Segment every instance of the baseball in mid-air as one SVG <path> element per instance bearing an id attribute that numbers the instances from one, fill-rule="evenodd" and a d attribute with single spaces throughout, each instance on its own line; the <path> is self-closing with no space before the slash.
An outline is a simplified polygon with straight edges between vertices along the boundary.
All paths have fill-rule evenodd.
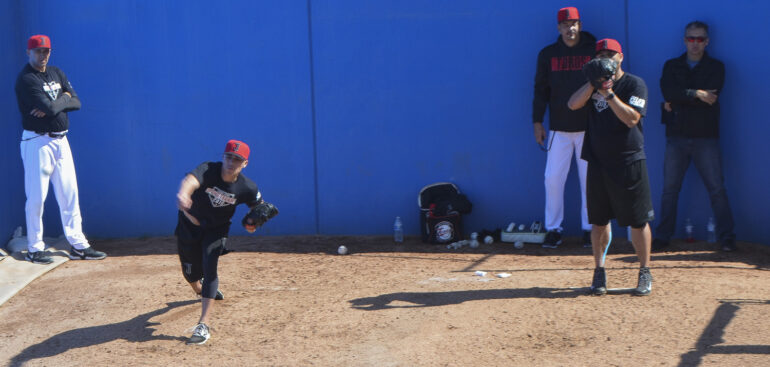
<path id="1" fill-rule="evenodd" d="M 348 252 L 348 250 L 346 246 L 342 245 L 340 247 L 339 245 L 337 252 L 341 255 L 346 255 Z"/>

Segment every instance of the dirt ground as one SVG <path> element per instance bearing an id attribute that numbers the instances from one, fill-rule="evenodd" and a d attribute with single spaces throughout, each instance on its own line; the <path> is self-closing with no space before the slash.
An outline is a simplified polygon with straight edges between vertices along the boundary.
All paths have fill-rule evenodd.
<path id="1" fill-rule="evenodd" d="M 622 291 L 602 297 L 585 295 L 592 276 L 592 259 L 576 238 L 570 238 L 558 249 L 548 250 L 529 244 L 519 251 L 510 244 L 483 245 L 477 249 L 448 250 L 443 246 L 421 244 L 416 237 L 397 247 L 386 237 L 293 236 L 289 237 L 234 237 L 228 244 L 237 251 L 220 258 L 220 287 L 227 299 L 216 303 L 212 320 L 212 339 L 203 346 L 188 346 L 184 343 L 199 316 L 200 304 L 182 278 L 172 237 L 93 241 L 95 246 L 111 255 L 104 261 L 69 261 L 35 281 L 0 308 L 0 364 L 14 366 L 574 366 L 769 366 L 770 358 L 770 247 L 739 242 L 741 252 L 728 254 L 713 251 L 707 243 L 673 243 L 671 251 L 653 254 L 654 291 L 650 297 L 636 297 Z M 629 244 L 621 240 L 612 245 L 607 264 L 609 288 L 635 287 L 638 264 Z M 338 256 L 335 249 L 344 243 L 351 254 Z M 511 273 L 509 278 L 496 277 L 500 273 Z"/>

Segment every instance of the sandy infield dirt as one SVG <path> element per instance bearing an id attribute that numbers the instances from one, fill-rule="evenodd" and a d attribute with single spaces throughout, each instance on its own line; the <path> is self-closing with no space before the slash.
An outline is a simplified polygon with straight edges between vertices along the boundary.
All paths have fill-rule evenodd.
<path id="1" fill-rule="evenodd" d="M 255 237 L 231 237 L 228 247 L 237 251 L 220 258 L 220 288 L 227 298 L 214 304 L 211 341 L 201 346 L 184 345 L 199 316 L 200 304 L 181 275 L 173 237 L 97 240 L 92 244 L 111 255 L 103 261 L 70 261 L 37 279 L 0 308 L 0 365 L 25 366 L 573 366 L 770 366 L 770 247 L 739 242 L 739 253 L 714 252 L 710 244 L 673 242 L 670 252 L 652 254 L 653 295 L 639 298 L 622 292 L 601 297 L 585 295 L 592 278 L 593 260 L 576 238 L 568 238 L 559 249 L 544 249 L 530 243 L 518 251 L 510 244 L 481 245 L 478 249 L 447 250 L 445 246 L 423 244 L 412 236 L 402 245 L 394 245 L 389 237 L 319 236 Z M 607 263 L 609 288 L 627 288 L 636 286 L 638 264 L 629 244 L 621 239 L 612 244 Z M 338 245 L 348 246 L 349 255 L 336 255 Z"/>

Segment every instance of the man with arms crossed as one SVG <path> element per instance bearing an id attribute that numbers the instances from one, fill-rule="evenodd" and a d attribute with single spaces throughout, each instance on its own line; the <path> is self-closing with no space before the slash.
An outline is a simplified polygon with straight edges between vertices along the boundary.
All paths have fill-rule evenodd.
<path id="1" fill-rule="evenodd" d="M 678 197 L 686 171 L 692 161 L 697 169 L 708 191 L 713 213 L 716 219 L 716 231 L 723 251 L 736 251 L 735 241 L 734 222 L 724 183 L 721 154 L 719 146 L 719 105 L 718 96 L 724 84 L 725 72 L 724 64 L 710 56 L 705 50 L 709 42 L 708 24 L 694 20 L 686 26 L 684 41 L 687 50 L 685 54 L 667 61 L 664 66 L 660 84 L 665 101 L 663 113 L 667 139 L 664 163 L 664 185 L 662 197 L 660 221 L 656 229 L 656 237 L 653 243 L 653 250 L 658 251 L 667 247 L 675 229 Z"/>
<path id="2" fill-rule="evenodd" d="M 51 54 L 51 43 L 49 37 L 42 35 L 34 35 L 28 39 L 27 48 L 28 62 L 18 76 L 15 88 L 18 104 L 22 117 L 23 132 L 20 146 L 24 169 L 25 194 L 27 198 L 25 207 L 26 217 L 28 248 L 26 259 L 37 264 L 49 264 L 54 261 L 44 250 L 42 218 L 45 200 L 51 182 L 58 203 L 65 236 L 71 245 L 69 258 L 74 259 L 93 260 L 104 259 L 107 255 L 92 248 L 82 231 L 82 222 L 74 163 L 67 137 L 69 126 L 68 112 L 79 110 L 82 104 L 63 71 L 57 67 L 48 65 L 48 61 Z"/>

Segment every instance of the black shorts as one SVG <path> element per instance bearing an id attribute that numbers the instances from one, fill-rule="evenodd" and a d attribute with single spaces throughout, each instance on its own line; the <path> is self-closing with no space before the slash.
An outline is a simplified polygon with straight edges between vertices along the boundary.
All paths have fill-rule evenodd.
<path id="1" fill-rule="evenodd" d="M 646 160 L 639 160 L 619 169 L 607 170 L 600 165 L 589 162 L 586 182 L 587 208 L 589 223 L 602 226 L 607 225 L 611 219 L 616 219 L 619 226 L 630 226 L 634 228 L 641 228 L 647 223 L 654 220 L 654 213 L 651 200 L 649 181 L 646 164 Z"/>
<path id="2" fill-rule="evenodd" d="M 175 232 L 179 257 L 184 278 L 189 282 L 193 282 L 204 279 L 202 286 L 202 298 L 214 298 L 218 287 L 218 260 L 226 244 L 228 229 L 207 229 L 193 224 L 179 211 L 178 223 Z"/>

